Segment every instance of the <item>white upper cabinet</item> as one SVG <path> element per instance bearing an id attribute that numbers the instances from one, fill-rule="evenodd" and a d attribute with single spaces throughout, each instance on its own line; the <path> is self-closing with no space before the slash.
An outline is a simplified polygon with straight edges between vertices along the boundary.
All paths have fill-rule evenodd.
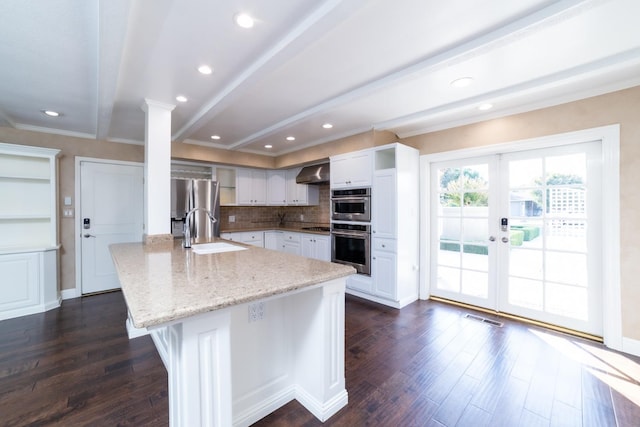
<path id="1" fill-rule="evenodd" d="M 376 171 L 374 177 L 372 192 L 372 233 L 374 237 L 396 238 L 397 195 L 396 176 L 395 168 L 390 170 Z"/>
<path id="2" fill-rule="evenodd" d="M 267 185 L 267 178 L 265 170 L 249 169 L 242 169 L 238 168 L 236 172 L 237 180 L 237 203 L 240 205 L 266 205 Z"/>
<path id="3" fill-rule="evenodd" d="M 372 171 L 373 165 L 372 158 L 373 158 L 371 150 L 364 150 L 330 157 L 330 171 L 331 169 L 330 184 L 331 188 L 369 187 L 372 183 Z"/>
<path id="4" fill-rule="evenodd" d="M 279 206 L 286 205 L 287 199 L 286 170 L 269 170 L 267 173 L 267 204 Z"/>
<path id="5" fill-rule="evenodd" d="M 286 171 L 286 193 L 287 205 L 318 205 L 319 201 L 319 187 L 312 185 L 300 184 L 296 183 L 296 177 L 302 168 L 294 168 Z"/>

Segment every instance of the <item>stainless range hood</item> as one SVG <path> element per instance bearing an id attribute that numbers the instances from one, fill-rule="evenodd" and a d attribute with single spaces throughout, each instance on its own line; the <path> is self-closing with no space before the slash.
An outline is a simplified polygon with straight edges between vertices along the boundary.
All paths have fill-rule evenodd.
<path id="1" fill-rule="evenodd" d="M 324 163 L 315 165 L 303 167 L 299 173 L 296 178 L 296 182 L 300 184 L 317 184 L 328 183 L 330 178 L 330 163 Z"/>

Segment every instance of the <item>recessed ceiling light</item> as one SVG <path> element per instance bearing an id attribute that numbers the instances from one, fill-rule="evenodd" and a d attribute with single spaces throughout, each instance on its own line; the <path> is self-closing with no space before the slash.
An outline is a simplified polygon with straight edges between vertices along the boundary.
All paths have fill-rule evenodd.
<path id="1" fill-rule="evenodd" d="M 176 100 L 179 102 L 186 102 L 187 100 L 186 96 L 180 95 L 176 97 Z"/>
<path id="2" fill-rule="evenodd" d="M 207 75 L 212 74 L 213 71 L 211 67 L 207 65 L 202 65 L 198 67 L 198 71 L 202 74 L 203 74 Z"/>
<path id="3" fill-rule="evenodd" d="M 237 25 L 242 28 L 251 28 L 253 27 L 255 22 L 253 18 L 249 15 L 244 13 L 239 13 L 234 16 L 234 20 Z"/>
<path id="4" fill-rule="evenodd" d="M 211 139 L 215 140 L 219 140 L 222 138 L 218 135 L 213 135 L 212 134 Z"/>
<path id="5" fill-rule="evenodd" d="M 330 129 L 334 126 L 330 123 L 326 123 L 321 126 L 326 129 Z"/>
<path id="6" fill-rule="evenodd" d="M 453 80 L 450 84 L 451 86 L 460 88 L 468 86 L 473 82 L 473 78 L 471 77 L 464 77 Z"/>
<path id="7" fill-rule="evenodd" d="M 264 146 L 264 148 L 271 149 L 273 146 L 269 144 L 268 144 Z"/>
<path id="8" fill-rule="evenodd" d="M 493 106 L 492 104 L 488 103 L 484 103 L 478 106 L 479 111 L 480 110 L 483 111 L 491 109 Z"/>
<path id="9" fill-rule="evenodd" d="M 295 137 L 291 136 L 286 137 L 286 140 L 289 141 L 294 141 L 295 139 Z"/>
<path id="10" fill-rule="evenodd" d="M 61 116 L 61 113 L 57 112 L 58 111 L 48 110 L 41 110 L 41 112 L 48 116 L 53 117 L 57 117 Z"/>

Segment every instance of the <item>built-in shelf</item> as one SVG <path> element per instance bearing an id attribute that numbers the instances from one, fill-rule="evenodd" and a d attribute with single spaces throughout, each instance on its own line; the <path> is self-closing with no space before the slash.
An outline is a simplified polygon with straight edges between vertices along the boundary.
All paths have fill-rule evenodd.
<path id="1" fill-rule="evenodd" d="M 44 311 L 60 305 L 60 293 L 58 285 L 58 270 L 57 199 L 57 156 L 60 150 L 0 143 L 0 234 L 1 238 L 0 255 L 0 297 L 0 320 Z"/>

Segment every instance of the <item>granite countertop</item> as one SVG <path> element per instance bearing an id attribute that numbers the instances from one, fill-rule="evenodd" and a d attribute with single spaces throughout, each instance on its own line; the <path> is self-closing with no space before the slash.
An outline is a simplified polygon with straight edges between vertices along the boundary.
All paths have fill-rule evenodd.
<path id="1" fill-rule="evenodd" d="M 248 248 L 238 251 L 198 255 L 191 250 L 182 248 L 180 239 L 167 244 L 147 245 L 140 243 L 111 244 L 110 249 L 133 324 L 139 328 L 153 326 L 210 311 L 300 289 L 355 273 L 352 267 L 237 243 L 232 244 Z M 220 238 L 214 241 L 229 242 Z"/>

